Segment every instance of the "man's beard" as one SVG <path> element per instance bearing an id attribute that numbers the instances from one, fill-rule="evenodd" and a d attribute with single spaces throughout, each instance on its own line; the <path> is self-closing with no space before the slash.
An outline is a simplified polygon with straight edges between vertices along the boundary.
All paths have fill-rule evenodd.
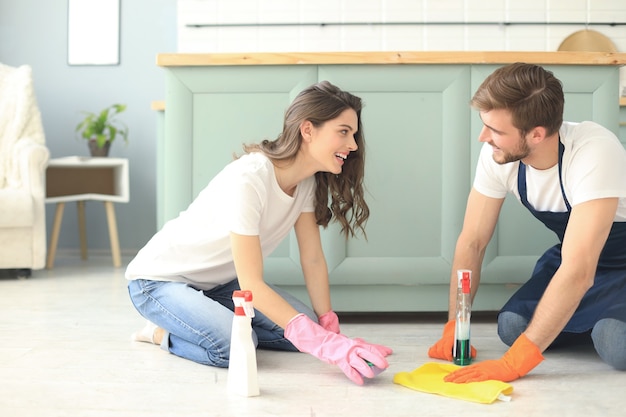
<path id="1" fill-rule="evenodd" d="M 503 152 L 500 158 L 497 157 L 495 151 L 492 156 L 495 162 L 501 165 L 506 164 L 512 162 L 519 161 L 527 157 L 530 153 L 530 149 L 524 139 L 520 139 L 518 149 L 513 152 Z"/>

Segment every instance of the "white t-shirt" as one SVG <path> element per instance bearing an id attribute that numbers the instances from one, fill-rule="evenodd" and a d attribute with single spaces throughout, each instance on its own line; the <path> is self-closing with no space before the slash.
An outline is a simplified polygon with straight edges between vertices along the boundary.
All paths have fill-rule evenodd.
<path id="1" fill-rule="evenodd" d="M 561 141 L 564 146 L 564 151 L 561 172 L 565 194 L 571 206 L 595 199 L 614 197 L 620 198 L 614 222 L 626 222 L 626 149 L 612 132 L 596 123 L 587 121 L 579 123 L 564 122 L 559 131 Z M 493 198 L 504 198 L 509 191 L 520 200 L 517 184 L 519 161 L 500 165 L 493 160 L 491 146 L 485 142 L 480 154 L 473 186 L 480 193 Z M 526 183 L 528 203 L 538 211 L 563 212 L 567 210 L 561 191 L 559 179 L 559 167 L 557 165 L 545 170 L 539 170 L 526 166 Z"/>
<path id="2" fill-rule="evenodd" d="M 126 279 L 144 279 L 187 282 L 202 290 L 210 289 L 234 279 L 236 274 L 230 244 L 230 233 L 259 236 L 264 257 L 268 256 L 289 233 L 301 213 L 314 211 L 315 180 L 313 176 L 298 183 L 293 197 L 285 194 L 278 184 L 272 162 L 263 154 L 255 152 L 243 156 L 229 164 L 213 178 L 206 188 L 202 190 L 190 206 L 177 217 L 167 222 L 138 253 L 128 266 L 126 272 Z"/>

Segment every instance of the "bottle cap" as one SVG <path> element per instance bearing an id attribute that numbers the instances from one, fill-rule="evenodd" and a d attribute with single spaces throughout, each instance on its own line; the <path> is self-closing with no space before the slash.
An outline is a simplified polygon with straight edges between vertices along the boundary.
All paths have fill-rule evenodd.
<path id="1" fill-rule="evenodd" d="M 234 290 L 232 297 L 234 305 L 234 311 L 235 315 L 240 316 L 246 316 L 252 318 L 255 316 L 252 300 L 253 299 L 252 292 L 248 290 Z"/>
<path id="2" fill-rule="evenodd" d="M 465 269 L 459 269 L 458 271 L 457 269 L 458 288 L 462 288 L 462 280 L 465 274 L 466 275 L 467 275 L 471 282 L 471 270 Z"/>
<path id="3" fill-rule="evenodd" d="M 461 284 L 463 294 L 464 293 L 470 293 L 470 275 L 471 275 L 469 271 L 464 271 L 462 275 Z"/>
<path id="4" fill-rule="evenodd" d="M 249 302 L 253 301 L 253 296 L 251 291 L 247 290 L 234 290 L 233 293 L 232 297 L 235 298 L 235 297 L 240 298 L 244 298 L 244 301 Z"/>

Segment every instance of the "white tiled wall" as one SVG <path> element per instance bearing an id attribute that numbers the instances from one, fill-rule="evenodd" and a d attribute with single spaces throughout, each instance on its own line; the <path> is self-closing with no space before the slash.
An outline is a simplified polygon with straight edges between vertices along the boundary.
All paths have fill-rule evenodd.
<path id="1" fill-rule="evenodd" d="M 562 40 L 570 34 L 587 26 L 610 37 L 621 53 L 626 51 L 626 0 L 178 0 L 178 52 L 288 52 L 361 51 L 506 50 L 510 51 L 521 50 L 552 51 L 557 49 Z M 219 26 L 198 28 L 188 27 L 189 24 L 206 24 Z M 596 23 L 623 23 L 613 26 Z M 563 22 L 580 24 L 558 24 Z M 496 23 L 481 25 L 476 23 Z M 397 25 L 402 22 L 411 24 Z"/>

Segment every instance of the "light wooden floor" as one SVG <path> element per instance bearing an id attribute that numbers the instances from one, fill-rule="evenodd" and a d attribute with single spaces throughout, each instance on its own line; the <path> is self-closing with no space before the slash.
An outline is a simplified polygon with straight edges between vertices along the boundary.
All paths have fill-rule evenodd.
<path id="1" fill-rule="evenodd" d="M 417 392 L 392 383 L 395 372 L 412 370 L 429 361 L 426 350 L 439 336 L 443 322 L 441 317 L 404 316 L 364 317 L 342 317 L 342 331 L 347 335 L 385 344 L 393 348 L 389 369 L 363 386 L 353 385 L 336 367 L 325 364 L 306 354 L 263 351 L 257 352 L 261 396 L 249 398 L 234 397 L 225 391 L 227 370 L 203 366 L 167 354 L 153 345 L 131 342 L 128 335 L 145 323 L 128 300 L 123 268 L 112 268 L 110 257 L 95 257 L 83 262 L 77 257 L 59 257 L 53 270 L 36 271 L 29 280 L 0 277 L 0 416 L 7 417 L 105 417 L 281 416 L 299 417 L 370 416 L 560 416 L 610 417 L 626 415 L 626 373 L 614 371 L 600 360 L 591 349 L 583 347 L 547 352 L 545 361 L 526 378 L 514 382 L 513 401 L 483 405 Z M 473 322 L 472 337 L 481 359 L 497 358 L 506 350 L 495 334 L 495 325 L 490 317 Z"/>

